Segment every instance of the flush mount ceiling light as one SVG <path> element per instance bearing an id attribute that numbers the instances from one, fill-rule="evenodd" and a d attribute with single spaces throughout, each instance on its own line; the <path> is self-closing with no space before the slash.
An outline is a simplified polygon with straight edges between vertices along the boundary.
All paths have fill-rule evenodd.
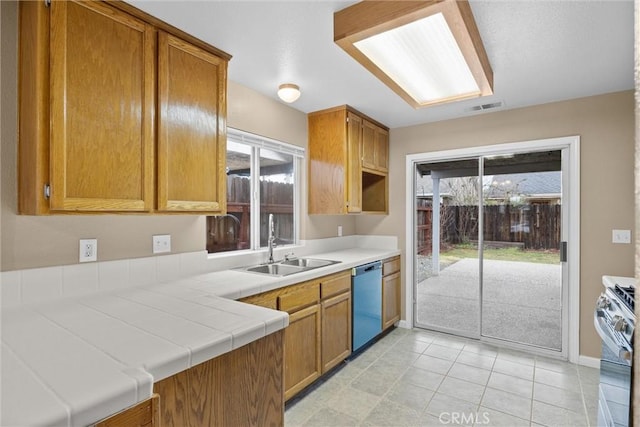
<path id="1" fill-rule="evenodd" d="M 294 84 L 289 83 L 285 84 L 280 84 L 278 91 L 278 95 L 280 99 L 287 103 L 292 103 L 296 101 L 300 97 L 301 93 L 299 87 Z"/>
<path id="2" fill-rule="evenodd" d="M 427 0 L 423 1 L 363 1 L 334 13 L 334 41 L 349 54 L 415 108 L 493 94 L 493 74 L 468 2 L 464 0 Z"/>

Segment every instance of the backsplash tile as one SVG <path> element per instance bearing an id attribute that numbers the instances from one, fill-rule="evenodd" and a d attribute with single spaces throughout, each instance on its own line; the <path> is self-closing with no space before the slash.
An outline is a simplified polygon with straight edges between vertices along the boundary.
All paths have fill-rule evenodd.
<path id="1" fill-rule="evenodd" d="M 63 267 L 48 267 L 46 268 L 29 269 L 22 271 L 21 291 L 21 302 L 25 304 L 44 302 L 62 297 Z"/>
<path id="2" fill-rule="evenodd" d="M 84 263 L 86 264 L 71 265 L 63 267 L 63 296 L 72 296 L 86 294 L 95 292 L 98 288 L 98 263 Z"/>
<path id="3" fill-rule="evenodd" d="M 171 255 L 158 256 L 155 258 L 157 263 L 157 267 L 158 282 L 164 282 L 168 281 L 175 280 L 181 277 L 180 258 L 180 254 L 175 254 Z"/>
<path id="4" fill-rule="evenodd" d="M 7 307 L 17 305 L 19 305 L 21 301 L 21 280 L 22 276 L 21 271 L 9 271 L 0 273 L 1 299 L 1 303 L 2 307 Z"/>
<path id="5" fill-rule="evenodd" d="M 157 282 L 157 262 L 155 257 L 149 257 L 145 258 L 131 259 L 129 265 L 129 281 L 132 286 L 142 286 L 154 284 Z"/>
<path id="6" fill-rule="evenodd" d="M 129 278 L 129 260 L 120 260 L 116 261 L 99 262 L 98 267 L 98 281 L 99 279 L 98 288 L 100 290 L 111 290 L 124 288 L 129 286 L 130 283 Z"/>

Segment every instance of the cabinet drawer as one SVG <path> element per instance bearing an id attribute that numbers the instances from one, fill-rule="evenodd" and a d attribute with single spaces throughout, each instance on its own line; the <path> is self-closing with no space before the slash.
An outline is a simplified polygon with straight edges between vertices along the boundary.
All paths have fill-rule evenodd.
<path id="1" fill-rule="evenodd" d="M 322 299 L 348 291 L 351 289 L 351 276 L 349 271 L 345 273 L 341 273 L 336 275 L 330 276 L 322 280 L 321 285 L 321 295 Z"/>
<path id="2" fill-rule="evenodd" d="M 397 257 L 386 260 L 383 264 L 383 276 L 386 276 L 394 273 L 400 271 L 401 265 L 400 257 Z"/>
<path id="3" fill-rule="evenodd" d="M 250 304 L 277 310 L 277 295 L 271 291 L 266 293 L 258 294 L 241 299 L 240 301 Z"/>
<path id="4" fill-rule="evenodd" d="M 311 286 L 302 288 L 286 294 L 280 295 L 278 298 L 278 310 L 285 311 L 291 313 L 310 305 L 318 303 L 320 299 L 320 289 L 319 284 L 314 284 Z"/>

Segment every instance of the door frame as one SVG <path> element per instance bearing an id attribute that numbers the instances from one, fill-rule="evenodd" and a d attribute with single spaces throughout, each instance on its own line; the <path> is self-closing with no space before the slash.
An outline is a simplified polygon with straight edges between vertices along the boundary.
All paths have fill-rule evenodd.
<path id="1" fill-rule="evenodd" d="M 507 154 L 518 152 L 567 149 L 568 159 L 563 158 L 563 167 L 567 168 L 565 177 L 563 172 L 563 210 L 567 209 L 565 218 L 571 218 L 563 232 L 563 240 L 567 240 L 567 283 L 563 300 L 563 310 L 567 310 L 568 314 L 563 321 L 563 345 L 561 356 L 573 363 L 579 362 L 580 302 L 580 135 L 507 143 L 406 155 L 406 194 L 405 203 L 406 220 L 405 273 L 406 281 L 404 305 L 408 327 L 415 326 L 414 300 L 415 296 L 415 258 L 416 254 L 415 223 L 415 166 L 419 163 L 447 160 L 466 157 Z M 521 348 L 525 347 L 502 342 L 506 346 Z M 536 352 L 535 347 L 527 347 L 531 352 Z M 540 353 L 549 356 L 548 352 Z"/>

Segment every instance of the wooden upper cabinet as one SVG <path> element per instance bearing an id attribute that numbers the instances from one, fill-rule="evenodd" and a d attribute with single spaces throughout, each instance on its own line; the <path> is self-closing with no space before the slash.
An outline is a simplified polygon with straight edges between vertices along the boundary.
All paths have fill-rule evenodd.
<path id="1" fill-rule="evenodd" d="M 347 112 L 347 148 L 348 152 L 347 171 L 347 179 L 346 183 L 348 199 L 347 197 L 346 210 L 350 213 L 357 213 L 362 211 L 362 180 L 361 175 L 362 169 L 360 160 L 362 156 L 362 119 L 351 112 Z"/>
<path id="2" fill-rule="evenodd" d="M 225 172 L 226 128 L 226 74 L 228 55 L 122 2 L 84 1 L 53 1 L 48 8 L 43 1 L 22 1 L 20 5 L 18 189 L 19 195 L 19 212 L 23 214 L 174 211 L 179 212 L 222 212 L 226 209 Z"/>
<path id="3" fill-rule="evenodd" d="M 363 136 L 362 143 L 363 147 L 362 162 L 362 168 L 377 172 L 387 172 L 388 168 L 387 164 L 388 160 L 388 131 L 385 129 L 366 120 L 363 120 Z"/>
<path id="4" fill-rule="evenodd" d="M 387 213 L 387 174 L 388 130 L 348 106 L 343 106 L 308 114 L 309 133 L 308 158 L 309 171 L 308 176 L 309 214 L 341 214 L 366 212 Z"/>
<path id="5" fill-rule="evenodd" d="M 226 78 L 227 62 L 219 57 L 169 34 L 160 31 L 159 36 L 158 69 L 159 113 L 158 122 L 158 211 L 193 211 L 224 212 L 226 208 Z"/>
<path id="6" fill-rule="evenodd" d="M 43 187 L 50 182 L 50 197 L 49 208 L 53 211 L 150 211 L 153 206 L 153 112 L 155 100 L 155 36 L 153 27 L 140 20 L 100 2 L 59 1 L 51 3 L 49 48 L 50 74 L 50 143 L 49 177 L 42 173 Z M 27 167 L 28 158 L 21 158 L 21 169 Z M 21 83 L 26 83 L 26 78 L 38 76 L 21 74 Z M 22 129 L 30 124 L 26 122 L 20 125 Z M 46 73 L 46 69 L 35 72 Z"/>

